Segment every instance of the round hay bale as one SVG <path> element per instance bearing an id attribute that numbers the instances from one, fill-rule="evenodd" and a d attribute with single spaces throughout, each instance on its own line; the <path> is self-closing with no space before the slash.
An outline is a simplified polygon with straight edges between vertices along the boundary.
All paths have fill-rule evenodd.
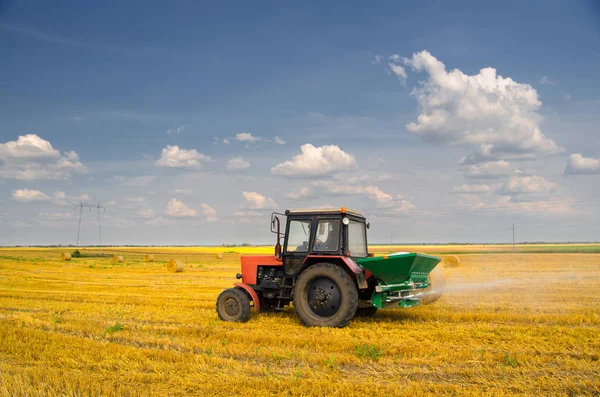
<path id="1" fill-rule="evenodd" d="M 118 263 L 122 263 L 123 261 L 123 257 L 119 255 L 114 255 L 113 258 L 113 262 Z"/>
<path id="2" fill-rule="evenodd" d="M 216 259 L 223 259 L 223 254 L 220 254 L 220 253 L 216 255 Z"/>
<path id="3" fill-rule="evenodd" d="M 171 259 L 167 264 L 167 270 L 170 272 L 174 273 L 183 272 L 184 267 L 182 262 L 178 260 Z"/>
<path id="4" fill-rule="evenodd" d="M 443 262 L 444 267 L 448 267 L 449 268 L 454 267 L 458 267 L 460 264 L 460 259 L 458 256 L 454 255 L 449 255 L 444 258 L 442 264 Z"/>
<path id="5" fill-rule="evenodd" d="M 146 254 L 144 258 L 145 262 L 154 262 L 155 260 L 154 255 L 150 254 Z"/>
<path id="6" fill-rule="evenodd" d="M 72 257 L 73 256 L 69 253 L 62 253 L 61 255 L 61 259 L 64 261 L 70 261 Z"/>

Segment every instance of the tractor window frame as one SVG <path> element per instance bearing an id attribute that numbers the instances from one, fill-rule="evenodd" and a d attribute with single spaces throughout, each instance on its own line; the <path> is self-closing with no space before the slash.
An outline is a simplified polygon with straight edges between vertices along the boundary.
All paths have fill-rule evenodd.
<path id="1" fill-rule="evenodd" d="M 319 218 L 316 224 L 317 224 L 312 244 L 312 251 L 316 253 L 320 253 L 325 252 L 325 253 L 338 252 L 340 251 L 340 244 L 342 240 L 342 223 L 340 218 Z M 338 231 L 337 236 L 337 242 L 334 248 L 328 249 L 320 249 L 316 247 L 318 231 L 320 226 L 321 222 L 336 222 Z M 329 239 L 329 233 L 328 236 Z"/>
<path id="2" fill-rule="evenodd" d="M 311 218 L 302 218 L 298 219 L 291 219 L 287 222 L 286 229 L 286 234 L 284 252 L 287 254 L 306 254 L 310 252 L 310 248 L 312 243 L 312 223 L 313 223 Z M 292 223 L 295 222 L 308 224 L 306 231 L 308 235 L 306 250 L 300 250 L 296 249 L 291 252 L 288 248 L 292 231 Z M 298 248 L 297 244 L 295 247 Z"/>
<path id="3" fill-rule="evenodd" d="M 347 239 L 348 251 L 351 257 L 368 257 L 368 245 L 367 238 L 366 225 L 364 221 L 360 221 L 352 219 L 350 219 L 350 222 L 347 227 Z M 350 227 L 355 225 L 359 225 L 362 233 L 362 237 L 364 242 L 364 252 L 356 252 L 352 250 L 352 244 L 353 234 Z"/>

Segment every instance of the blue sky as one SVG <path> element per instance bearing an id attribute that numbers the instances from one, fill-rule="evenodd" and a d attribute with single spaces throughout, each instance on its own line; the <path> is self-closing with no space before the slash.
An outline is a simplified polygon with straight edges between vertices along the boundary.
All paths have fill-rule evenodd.
<path id="1" fill-rule="evenodd" d="M 269 241 L 268 216 L 272 209 L 343 205 L 360 209 L 370 217 L 372 242 L 506 241 L 511 237 L 508 228 L 515 221 L 518 240 L 597 240 L 600 224 L 596 209 L 600 200 L 600 115 L 600 7 L 593 1 L 464 2 L 368 3 L 275 2 L 258 4 L 226 2 L 207 5 L 200 2 L 0 2 L 0 244 L 74 243 L 77 215 L 70 203 L 103 203 L 104 242 L 114 244 L 202 244 Z M 82 243 L 96 244 L 95 221 L 88 215 L 83 224 Z M 497 70 L 493 75 L 479 72 L 486 67 Z"/>

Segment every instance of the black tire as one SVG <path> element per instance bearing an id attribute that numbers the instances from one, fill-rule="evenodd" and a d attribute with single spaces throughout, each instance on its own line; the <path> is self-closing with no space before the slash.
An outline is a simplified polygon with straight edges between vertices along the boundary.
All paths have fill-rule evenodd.
<path id="1" fill-rule="evenodd" d="M 369 307 L 359 307 L 356 312 L 355 317 L 362 317 L 366 318 L 373 317 L 376 313 L 378 309 L 377 307 L 371 306 Z"/>
<path id="2" fill-rule="evenodd" d="M 306 326 L 343 327 L 347 325 L 355 315 L 358 304 L 358 291 L 354 282 L 344 269 L 332 263 L 319 263 L 309 267 L 301 273 L 295 284 L 293 292 L 293 299 L 295 310 L 299 318 Z"/>
<path id="3" fill-rule="evenodd" d="M 239 322 L 246 322 L 250 317 L 250 301 L 245 291 L 238 288 L 231 288 L 222 292 L 217 299 L 216 308 L 220 319 L 224 321 Z"/>

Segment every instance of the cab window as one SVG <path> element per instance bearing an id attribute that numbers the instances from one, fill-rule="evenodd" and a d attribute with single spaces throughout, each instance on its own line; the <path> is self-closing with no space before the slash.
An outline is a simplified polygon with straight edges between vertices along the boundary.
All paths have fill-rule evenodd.
<path id="1" fill-rule="evenodd" d="M 291 220 L 289 226 L 288 239 L 286 248 L 286 252 L 308 252 L 309 244 L 309 239 L 311 228 L 311 220 Z"/>
<path id="2" fill-rule="evenodd" d="M 360 222 L 354 221 L 350 221 L 348 228 L 348 246 L 351 257 L 366 257 L 367 255 L 366 235 L 365 224 Z"/>
<path id="3" fill-rule="evenodd" d="M 340 227 L 341 223 L 339 219 L 334 220 L 319 220 L 313 248 L 314 251 L 339 251 L 340 231 Z"/>

